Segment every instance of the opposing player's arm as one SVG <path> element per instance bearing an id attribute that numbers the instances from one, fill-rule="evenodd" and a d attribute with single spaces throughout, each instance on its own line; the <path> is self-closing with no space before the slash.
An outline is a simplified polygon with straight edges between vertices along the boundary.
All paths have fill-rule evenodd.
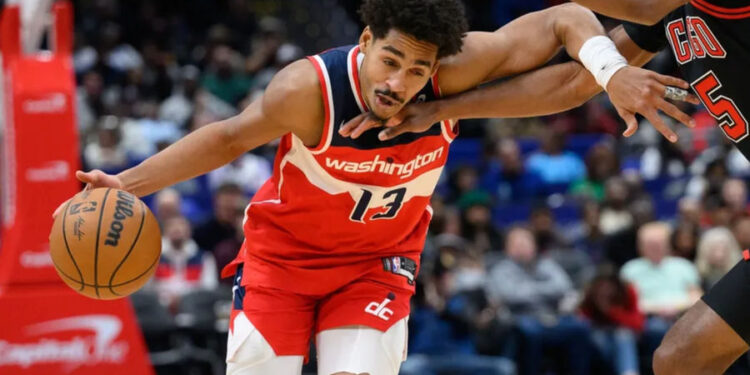
<path id="1" fill-rule="evenodd" d="M 117 175 L 124 190 L 130 191 L 139 196 L 146 195 L 171 185 L 208 172 L 230 162 L 246 152 L 290 132 L 294 133 L 308 144 L 314 144 L 320 136 L 321 130 L 313 125 L 322 123 L 323 111 L 318 80 L 313 65 L 308 61 L 298 61 L 285 68 L 276 75 L 262 97 L 251 104 L 237 116 L 205 126 L 189 134 L 164 150 L 152 156 L 140 164 Z"/>
<path id="2" fill-rule="evenodd" d="M 598 35 L 605 35 L 604 29 L 591 11 L 575 4 L 564 4 L 522 16 L 494 32 L 471 32 L 465 37 L 462 52 L 442 60 L 438 75 L 441 90 L 446 95 L 458 93 L 471 89 L 483 83 L 525 72 L 543 65 L 558 53 L 561 47 L 565 47 L 569 55 L 577 59 L 579 50 L 588 39 Z"/>
<path id="3" fill-rule="evenodd" d="M 436 122 L 448 119 L 512 117 L 521 117 L 545 115 L 560 112 L 579 106 L 602 90 L 593 77 L 582 65 L 576 62 L 569 62 L 539 69 L 518 76 L 510 80 L 468 91 L 442 100 L 409 105 L 390 121 L 381 133 L 381 139 L 390 139 L 402 133 L 423 131 Z M 641 113 L 647 116 L 664 136 L 669 138 L 676 136 L 663 122 L 656 112 L 658 108 L 684 123 L 689 124 L 691 118 L 663 99 L 664 84 L 686 87 L 687 83 L 673 77 L 663 76 L 650 71 L 630 67 L 626 67 L 615 73 L 610 82 L 610 97 L 629 126 L 624 135 L 631 135 L 638 128 L 633 113 Z M 632 40 L 621 25 L 609 33 L 618 50 L 631 65 L 642 66 L 656 55 L 640 47 Z M 367 128 L 380 126 L 378 122 L 362 116 L 347 123 L 341 130 L 345 136 L 356 131 L 360 133 Z M 697 98 L 689 97 L 688 101 L 697 102 Z"/>
<path id="4" fill-rule="evenodd" d="M 526 117 L 542 116 L 560 112 L 574 108 L 584 103 L 602 90 L 593 77 L 582 65 L 576 62 L 567 62 L 546 67 L 520 75 L 510 80 L 489 85 L 462 93 L 443 100 L 425 103 L 434 106 L 435 116 L 441 120 L 448 118 L 462 119 L 477 118 Z M 644 65 L 653 58 L 655 54 L 642 49 L 631 40 L 621 25 L 609 33 L 617 48 L 630 64 L 636 66 Z"/>
<path id="5" fill-rule="evenodd" d="M 573 0 L 576 2 L 592 10 L 607 16 L 615 18 L 643 24 L 651 25 L 657 23 L 671 11 L 689 2 L 689 0 L 584 0 Z"/>

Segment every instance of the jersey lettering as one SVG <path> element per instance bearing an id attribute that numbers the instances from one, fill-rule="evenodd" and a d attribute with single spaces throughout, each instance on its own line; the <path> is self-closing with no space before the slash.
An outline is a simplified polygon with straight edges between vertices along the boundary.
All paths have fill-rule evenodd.
<path id="1" fill-rule="evenodd" d="M 716 37 L 704 20 L 700 17 L 695 17 L 687 16 L 686 20 L 680 19 L 673 20 L 667 24 L 667 29 L 668 39 L 673 50 L 676 59 L 680 64 L 684 64 L 696 59 L 704 58 L 708 56 L 712 58 L 726 58 L 726 51 Z"/>

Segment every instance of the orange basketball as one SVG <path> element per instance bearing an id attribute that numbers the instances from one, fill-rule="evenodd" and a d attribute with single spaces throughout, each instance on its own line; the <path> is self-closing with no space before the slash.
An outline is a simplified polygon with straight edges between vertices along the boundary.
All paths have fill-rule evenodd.
<path id="1" fill-rule="evenodd" d="M 66 284 L 83 295 L 98 299 L 114 299 L 126 296 L 140 289 L 155 272 L 161 252 L 161 235 L 159 226 L 154 216 L 145 204 L 133 194 L 113 188 L 98 188 L 76 194 L 56 217 L 50 235 L 50 253 L 57 272 Z"/>

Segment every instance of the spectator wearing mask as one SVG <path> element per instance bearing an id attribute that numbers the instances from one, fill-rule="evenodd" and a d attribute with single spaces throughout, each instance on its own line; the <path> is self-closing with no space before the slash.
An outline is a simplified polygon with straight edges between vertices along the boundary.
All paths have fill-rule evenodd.
<path id="1" fill-rule="evenodd" d="M 491 204 L 489 195 L 480 191 L 475 191 L 463 195 L 459 201 L 458 204 L 461 209 L 461 229 L 462 237 L 466 238 L 475 250 L 482 254 L 486 254 L 498 250 L 502 247 L 502 242 L 501 235 L 495 228 L 492 222 Z"/>
<path id="2" fill-rule="evenodd" d="M 551 259 L 538 257 L 537 246 L 531 231 L 521 227 L 515 227 L 506 234 L 505 249 L 506 258 L 491 268 L 486 289 L 488 297 L 492 303 L 505 305 L 509 308 L 516 320 L 522 341 L 521 346 L 522 355 L 520 359 L 521 373 L 531 375 L 542 374 L 541 359 L 545 348 L 553 347 L 565 352 L 571 374 L 588 374 L 590 362 L 589 331 L 588 325 L 580 319 L 571 315 L 561 314 L 559 306 L 565 297 L 575 293 L 572 282 L 561 266 Z"/>

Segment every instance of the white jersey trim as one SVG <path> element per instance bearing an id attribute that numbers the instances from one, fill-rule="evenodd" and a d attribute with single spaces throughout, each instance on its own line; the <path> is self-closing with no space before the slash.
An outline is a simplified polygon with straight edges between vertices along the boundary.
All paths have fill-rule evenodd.
<path id="1" fill-rule="evenodd" d="M 355 79 L 359 76 L 354 74 L 354 69 L 357 69 L 357 73 L 359 70 L 360 57 L 358 46 L 353 46 L 355 47 L 351 48 L 347 56 L 347 71 L 348 73 L 350 86 L 357 105 L 362 113 L 367 112 L 363 102 L 360 99 L 360 93 L 358 92 Z M 353 62 L 356 58 L 357 66 L 354 66 Z"/>
<path id="2" fill-rule="evenodd" d="M 324 145 L 319 150 L 311 151 L 314 154 L 320 154 L 326 151 L 330 145 L 333 136 L 335 115 L 334 106 L 334 102 L 331 89 L 331 84 L 327 68 L 325 64 L 319 55 L 314 55 L 313 58 L 319 66 L 324 78 L 326 90 L 327 91 L 322 94 L 327 96 L 327 100 L 328 106 L 327 110 L 329 115 L 329 122 L 327 125 L 327 134 L 323 134 L 325 141 Z"/>

